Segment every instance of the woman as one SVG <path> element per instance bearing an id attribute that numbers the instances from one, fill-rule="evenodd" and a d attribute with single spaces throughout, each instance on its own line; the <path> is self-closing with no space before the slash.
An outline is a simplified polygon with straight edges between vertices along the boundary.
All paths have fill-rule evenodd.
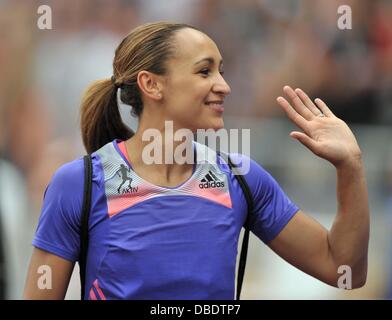
<path id="1" fill-rule="evenodd" d="M 223 127 L 222 115 L 224 98 L 231 92 L 223 77 L 222 58 L 216 44 L 205 34 L 190 26 L 160 22 L 143 25 L 135 29 L 124 39 L 116 50 L 113 64 L 114 74 L 113 78 L 96 82 L 86 91 L 81 108 L 81 123 L 84 145 L 93 158 L 92 200 L 89 224 L 89 241 L 85 299 L 233 299 L 237 243 L 247 212 L 244 194 L 227 165 L 215 153 L 213 158 L 207 146 L 191 142 L 198 159 L 197 164 L 171 162 L 147 164 L 144 158 L 148 142 L 143 139 L 143 132 L 155 128 L 163 137 L 163 155 L 167 161 L 168 149 L 178 146 L 182 142 L 167 138 L 164 121 L 172 121 L 174 133 L 180 129 L 219 129 Z M 250 230 L 280 256 L 303 271 L 333 286 L 337 286 L 339 265 L 349 265 L 352 270 L 352 286 L 356 288 L 364 285 L 367 273 L 367 255 L 369 232 L 369 211 L 361 152 L 351 131 L 343 121 L 337 118 L 321 100 L 316 100 L 316 106 L 301 90 L 284 89 L 291 102 L 279 96 L 278 102 L 292 121 L 304 131 L 290 134 L 317 155 L 331 162 L 337 169 L 338 213 L 330 232 L 301 211 L 284 193 L 277 183 L 262 167 L 250 160 L 250 169 L 244 176 L 250 188 L 255 206 L 250 219 Z M 24 295 L 28 299 L 64 299 L 71 272 L 79 254 L 79 236 L 83 189 L 83 160 L 79 159 L 60 167 L 46 190 L 42 212 L 34 242 L 34 249 Z M 134 135 L 121 121 L 117 103 L 118 89 L 124 103 L 131 105 L 139 120 L 138 129 Z M 36 272 L 41 265 L 51 266 L 52 290 L 39 289 L 36 284 L 42 274 Z M 203 182 L 212 180 L 220 182 L 219 187 L 201 188 Z M 232 158 L 239 163 L 249 158 L 231 153 Z"/>

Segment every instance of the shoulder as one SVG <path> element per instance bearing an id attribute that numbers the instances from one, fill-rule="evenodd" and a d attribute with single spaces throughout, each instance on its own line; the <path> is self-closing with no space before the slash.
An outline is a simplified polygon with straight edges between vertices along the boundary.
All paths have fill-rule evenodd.
<path id="1" fill-rule="evenodd" d="M 84 161 L 82 157 L 69 162 L 64 164 L 57 169 L 53 175 L 52 179 L 50 184 L 56 186 L 56 187 L 69 188 L 72 190 L 72 188 L 77 187 L 84 182 Z"/>
<path id="2" fill-rule="evenodd" d="M 43 203 L 35 237 L 33 241 L 33 245 L 41 249 L 49 252 L 71 261 L 76 261 L 79 243 L 78 236 L 80 225 L 81 211 L 83 199 L 84 179 L 84 163 L 83 158 L 80 158 L 64 164 L 55 171 L 49 184 L 45 191 Z"/>
<path id="3" fill-rule="evenodd" d="M 44 193 L 44 206 L 52 206 L 64 208 L 73 208 L 80 207 L 83 201 L 84 179 L 84 161 L 82 157 L 66 163 L 60 166 L 54 173 Z"/>
<path id="4" fill-rule="evenodd" d="M 243 154 L 235 153 L 230 153 L 229 156 L 231 161 L 235 166 L 235 172 L 243 176 L 252 193 L 255 198 L 263 198 L 269 195 L 273 194 L 280 193 L 282 188 L 276 180 L 264 167 L 248 156 Z M 227 171 L 232 175 L 231 181 L 237 180 L 235 178 L 234 171 L 227 167 Z"/>
<path id="5" fill-rule="evenodd" d="M 269 173 L 264 167 L 248 156 L 243 154 L 237 153 L 229 153 L 228 155 L 232 163 L 236 168 L 236 172 L 244 176 L 247 182 L 250 183 L 254 182 L 258 180 L 268 180 L 273 177 Z M 226 162 L 225 158 L 222 160 Z"/>
<path id="6" fill-rule="evenodd" d="M 40 219 L 40 227 L 54 224 L 62 225 L 65 223 L 70 224 L 76 227 L 79 223 L 84 193 L 84 161 L 82 157 L 69 162 L 65 163 L 56 170 L 51 179 L 44 193 L 43 202 Z"/>

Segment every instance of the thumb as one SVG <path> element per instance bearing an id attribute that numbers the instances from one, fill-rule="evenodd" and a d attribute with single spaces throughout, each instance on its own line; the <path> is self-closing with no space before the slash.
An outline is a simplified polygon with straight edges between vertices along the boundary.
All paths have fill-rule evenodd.
<path id="1" fill-rule="evenodd" d="M 290 133 L 290 135 L 291 137 L 299 141 L 305 146 L 311 150 L 313 153 L 316 148 L 316 144 L 315 141 L 305 134 L 301 132 L 295 131 L 294 131 Z"/>

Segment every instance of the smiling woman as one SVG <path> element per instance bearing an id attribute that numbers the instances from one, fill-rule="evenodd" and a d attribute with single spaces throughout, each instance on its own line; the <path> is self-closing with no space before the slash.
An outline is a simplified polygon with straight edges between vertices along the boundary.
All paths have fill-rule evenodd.
<path id="1" fill-rule="evenodd" d="M 172 121 L 171 131 L 187 129 L 194 133 L 199 129 L 223 129 L 224 99 L 231 91 L 223 76 L 223 59 L 214 41 L 191 25 L 158 22 L 139 26 L 126 36 L 115 51 L 112 77 L 93 83 L 84 95 L 81 108 L 81 125 L 83 142 L 92 159 L 91 207 L 88 223 L 89 241 L 83 299 L 233 299 L 235 295 L 235 271 L 238 240 L 243 224 L 278 254 L 298 268 L 331 285 L 338 286 L 339 265 L 351 266 L 353 287 L 362 286 L 366 282 L 369 215 L 366 186 L 360 149 L 348 126 L 333 114 L 323 101 L 317 99 L 316 106 L 302 90 L 293 90 L 287 86 L 283 89 L 291 102 L 281 97 L 277 101 L 293 122 L 303 131 L 290 134 L 317 155 L 331 162 L 337 168 L 338 186 L 338 214 L 330 232 L 306 215 L 291 201 L 271 175 L 258 164 L 242 154 L 229 154 L 229 158 L 240 167 L 243 162 L 251 163 L 247 171 L 238 170 L 245 180 L 238 182 L 224 156 L 193 140 L 187 142 L 196 155 L 197 163 L 144 163 L 142 154 L 148 143 L 142 139 L 144 131 L 155 129 L 160 133 L 163 151 L 183 144 L 167 132 L 166 121 Z M 58 168 L 46 191 L 41 215 L 33 244 L 35 248 L 29 269 L 24 296 L 28 299 L 64 299 L 73 265 L 81 256 L 80 246 L 84 179 L 84 161 L 80 158 Z M 135 133 L 122 123 L 116 98 L 119 89 L 121 101 L 132 107 L 132 112 L 139 117 L 139 125 Z M 37 287 L 40 265 L 51 266 L 54 288 L 45 291 Z M 254 205 L 248 208 L 249 194 L 243 192 L 243 183 L 247 184 Z"/>

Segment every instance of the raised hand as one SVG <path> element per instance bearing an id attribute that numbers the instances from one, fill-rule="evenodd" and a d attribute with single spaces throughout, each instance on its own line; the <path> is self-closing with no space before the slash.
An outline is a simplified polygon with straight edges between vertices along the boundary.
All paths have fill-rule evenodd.
<path id="1" fill-rule="evenodd" d="M 320 99 L 315 99 L 315 105 L 305 92 L 300 89 L 293 90 L 290 86 L 286 86 L 282 89 L 288 97 L 290 102 L 281 96 L 276 99 L 278 103 L 288 116 L 303 132 L 295 131 L 290 133 L 291 137 L 298 140 L 315 154 L 320 157 L 325 159 L 330 162 L 336 167 L 351 161 L 361 159 L 361 151 L 353 133 L 344 121 L 335 116 L 325 103 Z"/>

